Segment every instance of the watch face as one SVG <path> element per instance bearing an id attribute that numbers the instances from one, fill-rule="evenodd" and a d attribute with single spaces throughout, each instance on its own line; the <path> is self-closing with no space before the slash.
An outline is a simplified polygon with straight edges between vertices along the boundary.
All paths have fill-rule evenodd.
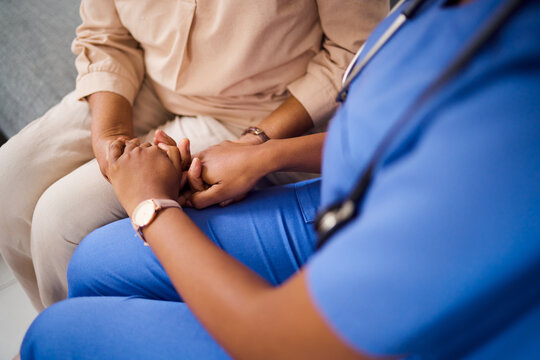
<path id="1" fill-rule="evenodd" d="M 133 213 L 132 219 L 135 224 L 142 227 L 147 225 L 152 219 L 155 213 L 155 205 L 152 200 L 147 200 L 140 203 L 136 208 Z"/>

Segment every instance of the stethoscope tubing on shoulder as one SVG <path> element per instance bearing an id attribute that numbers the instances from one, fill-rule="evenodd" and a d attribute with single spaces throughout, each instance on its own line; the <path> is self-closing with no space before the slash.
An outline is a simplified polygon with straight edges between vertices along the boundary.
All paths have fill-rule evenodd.
<path id="1" fill-rule="evenodd" d="M 378 166 L 404 128 L 414 117 L 425 103 L 429 100 L 463 69 L 467 66 L 469 62 L 475 55 L 502 26 L 526 0 L 509 0 L 502 3 L 485 22 L 470 41 L 466 44 L 455 58 L 406 110 L 385 135 L 373 154 L 351 193 L 341 201 L 333 204 L 318 214 L 315 224 L 318 237 L 316 248 L 320 249 L 335 233 L 354 218 L 358 216 L 368 190 L 372 182 L 374 174 Z M 412 0 L 410 5 L 400 14 L 366 55 L 360 63 L 356 64 L 360 50 L 353 60 L 348 72 L 344 77 L 343 86 L 338 97 L 339 102 L 347 96 L 349 86 L 371 59 L 403 24 L 408 19 L 412 18 L 416 12 L 426 0 Z M 404 19 L 399 20 L 402 14 Z"/>
<path id="2" fill-rule="evenodd" d="M 363 52 L 365 44 L 360 48 L 347 68 L 342 79 L 342 87 L 338 94 L 336 101 L 343 102 L 346 98 L 349 87 L 352 81 L 355 79 L 368 63 L 388 41 L 402 26 L 406 21 L 414 17 L 419 8 L 428 0 L 411 0 L 410 4 L 401 12 L 387 29 L 369 50 L 359 63 L 357 63 L 360 56 Z M 400 0 L 388 15 L 390 15 L 396 11 L 406 0 Z"/>

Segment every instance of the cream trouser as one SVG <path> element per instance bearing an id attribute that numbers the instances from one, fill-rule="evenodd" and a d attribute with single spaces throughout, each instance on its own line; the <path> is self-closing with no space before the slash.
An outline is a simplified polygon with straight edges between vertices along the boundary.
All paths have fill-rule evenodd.
<path id="1" fill-rule="evenodd" d="M 86 102 L 79 102 L 71 92 L 57 105 L 40 118 L 30 124 L 0 148 L 0 252 L 10 267 L 35 306 L 39 310 L 65 298 L 67 293 L 66 273 L 69 260 L 79 242 L 94 229 L 126 216 L 110 185 L 101 174 L 91 146 L 89 107 Z M 190 139 L 192 154 L 221 141 L 236 139 L 242 130 L 226 126 L 219 121 L 209 117 L 177 117 L 165 110 L 149 84 L 145 81 L 134 103 L 133 118 L 136 135 L 147 141 L 151 141 L 156 128 L 162 129 L 176 140 L 186 137 Z"/>

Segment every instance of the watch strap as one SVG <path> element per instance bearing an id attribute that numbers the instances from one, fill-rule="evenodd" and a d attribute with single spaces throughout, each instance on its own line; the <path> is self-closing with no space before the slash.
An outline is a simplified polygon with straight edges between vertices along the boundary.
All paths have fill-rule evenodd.
<path id="1" fill-rule="evenodd" d="M 257 127 L 249 127 L 241 134 L 244 135 L 250 133 L 259 137 L 263 142 L 263 143 L 269 140 L 271 140 L 270 139 L 263 130 Z"/>
<path id="2" fill-rule="evenodd" d="M 156 211 L 158 211 L 162 209 L 173 207 L 181 208 L 181 207 L 177 201 L 169 199 L 151 199 L 154 203 L 157 206 L 155 207 Z"/>
<path id="3" fill-rule="evenodd" d="M 156 218 L 159 212 L 164 209 L 174 207 L 182 209 L 180 205 L 177 201 L 169 199 L 150 199 L 154 204 L 154 208 L 155 214 L 151 220 L 146 224 L 142 226 L 137 225 L 132 221 L 132 225 L 137 235 L 144 241 L 144 245 L 148 246 L 142 230 L 153 222 Z"/>

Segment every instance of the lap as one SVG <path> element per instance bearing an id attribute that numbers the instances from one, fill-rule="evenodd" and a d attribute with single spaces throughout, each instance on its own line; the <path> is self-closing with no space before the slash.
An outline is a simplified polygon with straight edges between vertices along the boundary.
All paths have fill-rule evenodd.
<path id="1" fill-rule="evenodd" d="M 229 355 L 213 340 L 184 303 L 144 299 L 133 297 L 88 297 L 67 300 L 54 305 L 42 312 L 28 330 L 21 348 L 21 358 L 26 359 L 38 358 L 43 359 L 165 359 L 229 359 Z"/>
<path id="2" fill-rule="evenodd" d="M 202 210 L 185 209 L 186 213 L 206 234 L 218 246 L 273 284 L 279 284 L 296 272 L 307 260 L 313 251 L 315 239 L 313 222 L 319 202 L 320 180 L 310 180 L 301 183 L 271 188 L 254 192 L 244 201 L 224 208 L 213 207 Z M 153 299 L 180 300 L 164 270 L 150 248 L 145 246 L 132 229 L 129 219 L 124 219 L 100 228 L 85 238 L 73 256 L 68 272 L 68 278 L 71 297 L 100 295 L 119 296 L 139 295 Z"/>

